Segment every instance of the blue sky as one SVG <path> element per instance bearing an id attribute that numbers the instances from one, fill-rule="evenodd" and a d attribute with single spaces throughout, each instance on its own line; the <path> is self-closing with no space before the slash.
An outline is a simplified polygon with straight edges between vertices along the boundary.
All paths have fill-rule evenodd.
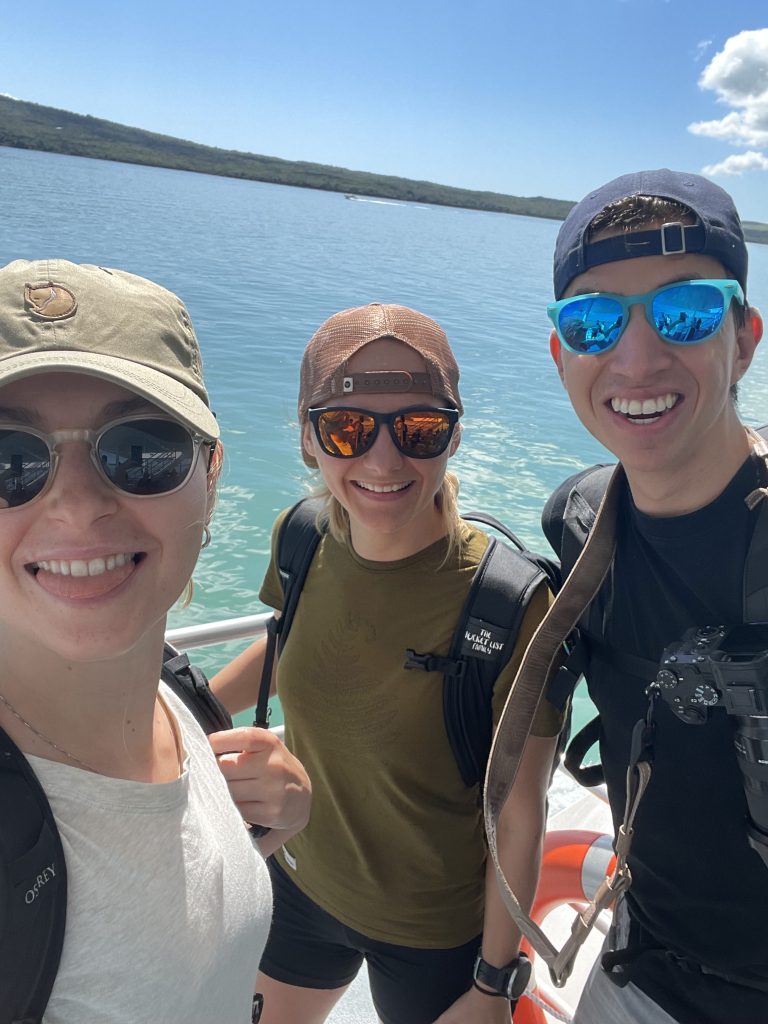
<path id="1" fill-rule="evenodd" d="M 0 93 L 218 146 L 509 193 L 577 199 L 599 183 L 624 172 L 661 165 L 709 173 L 733 194 L 744 218 L 768 222 L 768 13 L 755 0 L 708 4 L 695 0 L 562 0 L 525 4 L 510 0 L 390 0 L 385 4 L 346 0 L 221 0 L 164 0 L 111 3 L 72 0 L 65 6 L 39 0 L 27 11 L 5 18 L 0 43 Z"/>

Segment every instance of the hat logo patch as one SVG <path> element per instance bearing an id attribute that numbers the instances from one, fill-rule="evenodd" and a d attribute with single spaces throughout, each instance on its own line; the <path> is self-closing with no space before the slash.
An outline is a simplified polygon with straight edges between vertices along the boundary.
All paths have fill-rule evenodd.
<path id="1" fill-rule="evenodd" d="M 48 320 L 61 320 L 73 315 L 77 308 L 77 301 L 72 293 L 63 286 L 48 283 L 36 286 L 29 285 L 25 286 L 25 301 L 30 310 L 38 317 Z"/>

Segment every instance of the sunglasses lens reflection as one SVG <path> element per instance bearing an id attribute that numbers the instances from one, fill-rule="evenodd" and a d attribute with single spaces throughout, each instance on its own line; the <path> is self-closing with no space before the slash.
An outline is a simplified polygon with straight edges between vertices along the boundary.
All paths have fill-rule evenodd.
<path id="1" fill-rule="evenodd" d="M 361 455 L 370 447 L 375 430 L 375 421 L 373 416 L 349 410 L 339 409 L 325 411 L 318 420 L 318 436 L 324 451 L 330 455 L 349 458 Z"/>
<path id="2" fill-rule="evenodd" d="M 561 309 L 558 318 L 558 329 L 561 336 L 569 347 L 575 352 L 592 354 L 601 352 L 611 347 L 618 340 L 623 324 L 623 313 L 621 305 L 610 296 L 596 296 L 576 298 Z"/>
<path id="3" fill-rule="evenodd" d="M 403 414 L 394 421 L 394 428 L 398 446 L 404 453 L 416 458 L 428 458 L 441 454 L 445 449 L 450 439 L 451 425 L 447 416 L 438 412 L 417 411 Z"/>
<path id="4" fill-rule="evenodd" d="M 0 430 L 0 508 L 11 508 L 20 506 L 32 500 L 43 490 L 50 472 L 50 453 L 43 440 L 22 430 L 6 430 Z"/>
<path id="5" fill-rule="evenodd" d="M 653 311 L 654 321 L 657 331 L 662 337 L 677 343 L 694 343 L 703 340 L 717 332 L 721 326 L 725 310 L 723 296 L 718 289 L 710 285 L 686 284 L 665 289 L 653 299 Z"/>
<path id="6" fill-rule="evenodd" d="M 160 495 L 177 489 L 188 478 L 194 462 L 194 442 L 188 431 L 181 425 L 169 420 L 135 420 L 117 425 L 106 431 L 99 441 L 97 454 L 103 472 L 113 484 L 130 495 Z"/>

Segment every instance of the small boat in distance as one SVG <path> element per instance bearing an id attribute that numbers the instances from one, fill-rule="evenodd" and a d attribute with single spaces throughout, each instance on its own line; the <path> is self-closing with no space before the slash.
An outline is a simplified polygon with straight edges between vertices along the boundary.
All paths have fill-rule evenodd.
<path id="1" fill-rule="evenodd" d="M 427 205 L 410 202 L 363 196 L 352 194 L 344 194 L 344 198 L 358 202 L 401 207 L 408 207 L 426 210 L 431 208 Z"/>

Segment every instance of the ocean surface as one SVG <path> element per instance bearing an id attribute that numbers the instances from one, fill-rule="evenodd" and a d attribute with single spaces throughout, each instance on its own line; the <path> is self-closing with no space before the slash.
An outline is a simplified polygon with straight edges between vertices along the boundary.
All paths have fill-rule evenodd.
<path id="1" fill-rule="evenodd" d="M 557 484 L 577 469 L 611 457 L 577 422 L 549 356 L 546 305 L 551 296 L 551 257 L 559 222 L 499 214 L 371 200 L 346 200 L 344 195 L 0 147 L 0 265 L 15 258 L 55 257 L 122 268 L 151 278 L 183 296 L 200 337 L 209 391 L 221 424 L 226 457 L 211 545 L 200 557 L 191 607 L 171 611 L 171 627 L 259 612 L 258 590 L 268 561 L 270 529 L 276 513 L 303 495 L 310 477 L 299 456 L 296 404 L 300 356 L 310 335 L 327 316 L 340 309 L 373 301 L 404 303 L 431 315 L 445 327 L 461 368 L 465 434 L 452 466 L 461 480 L 461 507 L 483 509 L 508 523 L 530 546 L 547 549 L 538 524 L 542 504 Z M 768 345 L 762 346 L 740 391 L 744 420 L 755 425 L 768 421 Z M 750 245 L 750 300 L 768 312 L 768 246 Z M 195 653 L 195 659 L 210 673 L 243 646 L 230 644 Z M 576 718 L 589 714 L 584 702 Z"/>

